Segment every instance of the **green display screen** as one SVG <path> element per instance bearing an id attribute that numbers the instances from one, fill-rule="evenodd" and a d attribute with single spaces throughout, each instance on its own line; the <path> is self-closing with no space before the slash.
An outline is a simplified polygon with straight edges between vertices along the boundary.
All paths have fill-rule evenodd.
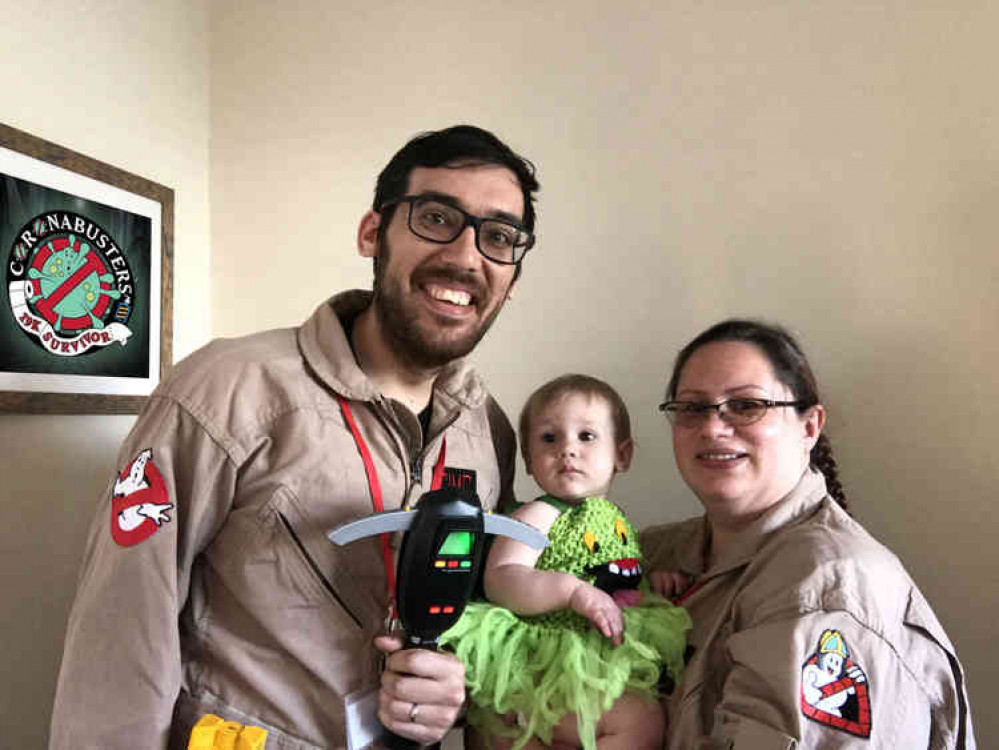
<path id="1" fill-rule="evenodd" d="M 473 543 L 473 536 L 472 532 L 466 531 L 455 531 L 448 534 L 438 551 L 439 555 L 467 555 L 471 554 Z"/>

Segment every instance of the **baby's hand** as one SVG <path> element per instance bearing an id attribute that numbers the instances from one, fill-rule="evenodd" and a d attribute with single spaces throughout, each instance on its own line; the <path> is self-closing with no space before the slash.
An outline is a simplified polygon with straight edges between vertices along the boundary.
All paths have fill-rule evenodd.
<path id="1" fill-rule="evenodd" d="M 573 592 L 570 598 L 569 607 L 581 615 L 587 618 L 602 635 L 611 639 L 616 646 L 622 643 L 624 626 L 623 617 L 620 609 L 612 597 L 601 590 L 590 584 L 583 582 Z"/>
<path id="2" fill-rule="evenodd" d="M 691 577 L 679 571 L 658 570 L 649 572 L 649 583 L 652 590 L 665 598 L 670 599 L 680 595 L 689 588 L 692 582 Z"/>

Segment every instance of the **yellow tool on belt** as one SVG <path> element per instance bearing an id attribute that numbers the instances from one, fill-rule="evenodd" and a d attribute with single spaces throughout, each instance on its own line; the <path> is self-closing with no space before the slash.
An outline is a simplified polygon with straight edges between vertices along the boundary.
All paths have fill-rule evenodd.
<path id="1" fill-rule="evenodd" d="M 267 731 L 259 727 L 245 726 L 233 721 L 227 721 L 213 714 L 205 714 L 193 728 L 187 750 L 264 750 L 267 736 Z"/>

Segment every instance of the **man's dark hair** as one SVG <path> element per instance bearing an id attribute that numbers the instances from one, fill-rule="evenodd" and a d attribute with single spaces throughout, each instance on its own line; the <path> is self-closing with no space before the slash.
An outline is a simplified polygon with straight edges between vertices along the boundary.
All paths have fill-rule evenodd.
<path id="1" fill-rule="evenodd" d="M 516 176 L 524 198 L 523 226 L 533 233 L 536 217 L 533 194 L 539 189 L 534 166 L 530 161 L 516 153 L 492 133 L 476 126 L 462 124 L 436 131 L 422 133 L 412 139 L 392 157 L 377 179 L 373 205 L 374 211 L 382 213 L 383 219 L 379 227 L 379 239 L 383 240 L 397 205 L 384 205 L 405 195 L 408 187 L 410 174 L 414 168 L 459 167 L 486 165 L 495 165 L 509 168 Z"/>

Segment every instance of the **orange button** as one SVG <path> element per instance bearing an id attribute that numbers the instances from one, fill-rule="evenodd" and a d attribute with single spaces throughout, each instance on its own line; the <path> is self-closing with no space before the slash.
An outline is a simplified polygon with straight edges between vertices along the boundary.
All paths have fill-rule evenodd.
<path id="1" fill-rule="evenodd" d="M 441 612 L 441 607 L 439 606 L 431 606 L 429 609 L 429 613 L 432 614 L 440 614 Z"/>
<path id="2" fill-rule="evenodd" d="M 451 614 L 455 611 L 453 606 L 446 606 L 444 607 L 443 608 L 443 613 L 446 614 Z"/>

